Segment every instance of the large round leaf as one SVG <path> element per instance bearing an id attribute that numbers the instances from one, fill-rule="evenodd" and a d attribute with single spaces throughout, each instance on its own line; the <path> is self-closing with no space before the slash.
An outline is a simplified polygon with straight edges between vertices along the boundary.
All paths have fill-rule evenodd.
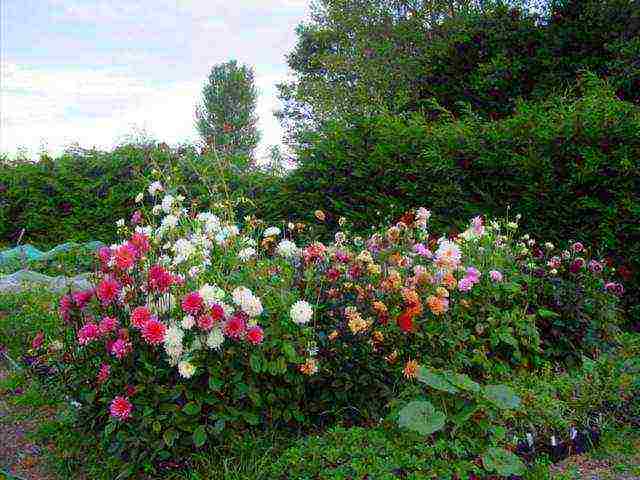
<path id="1" fill-rule="evenodd" d="M 481 457 L 485 468 L 488 471 L 495 472 L 502 476 L 507 477 L 513 475 L 523 475 L 525 467 L 520 458 L 511 452 L 501 448 L 492 447 Z"/>
<path id="2" fill-rule="evenodd" d="M 424 435 L 429 435 L 444 428 L 446 415 L 443 412 L 437 411 L 431 403 L 427 401 L 412 401 L 402 408 L 399 414 L 399 425 Z"/>
<path id="3" fill-rule="evenodd" d="M 484 387 L 484 392 L 485 398 L 498 407 L 502 409 L 516 409 L 520 406 L 521 400 L 514 390 L 505 385 L 488 385 Z"/>
<path id="4" fill-rule="evenodd" d="M 468 375 L 464 374 L 454 373 L 447 373 L 446 378 L 452 385 L 462 390 L 469 391 L 477 394 L 480 390 L 480 385 L 471 379 Z"/>
<path id="5" fill-rule="evenodd" d="M 444 391 L 450 393 L 457 393 L 458 389 L 449 382 L 444 375 L 424 367 L 420 367 L 418 372 L 417 379 L 421 382 L 435 389 L 440 391 Z"/>

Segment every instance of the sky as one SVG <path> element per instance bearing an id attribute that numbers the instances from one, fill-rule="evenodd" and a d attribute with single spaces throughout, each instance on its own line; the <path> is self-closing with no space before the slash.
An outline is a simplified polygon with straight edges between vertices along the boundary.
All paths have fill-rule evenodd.
<path id="1" fill-rule="evenodd" d="M 264 156 L 268 146 L 281 143 L 281 129 L 273 113 L 279 106 L 275 84 L 287 78 L 286 54 L 295 46 L 295 28 L 308 14 L 308 0 L 0 0 L 0 151 L 15 154 L 21 146 L 34 156 L 43 148 L 55 155 L 72 143 L 88 148 L 108 149 L 134 132 L 144 132 L 153 138 L 171 144 L 198 139 L 194 124 L 194 111 L 210 69 L 214 64 L 234 59 L 254 67 L 259 95 L 257 111 L 263 139 L 257 155 Z"/>

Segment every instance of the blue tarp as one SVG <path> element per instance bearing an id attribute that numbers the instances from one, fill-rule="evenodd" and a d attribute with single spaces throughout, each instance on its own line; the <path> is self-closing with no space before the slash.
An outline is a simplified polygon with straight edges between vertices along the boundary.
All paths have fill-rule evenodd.
<path id="1" fill-rule="evenodd" d="M 27 261 L 36 260 L 47 260 L 62 252 L 66 252 L 75 248 L 83 248 L 91 251 L 99 248 L 104 245 L 101 241 L 92 241 L 86 243 L 80 244 L 72 242 L 63 243 L 48 251 L 44 252 L 29 244 L 22 245 L 17 247 L 0 252 L 0 265 L 7 263 L 24 259 Z"/>

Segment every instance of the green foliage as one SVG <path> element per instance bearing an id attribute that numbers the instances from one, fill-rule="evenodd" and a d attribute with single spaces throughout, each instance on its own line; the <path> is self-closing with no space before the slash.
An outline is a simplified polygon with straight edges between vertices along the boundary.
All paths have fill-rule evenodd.
<path id="1" fill-rule="evenodd" d="M 523 475 L 525 468 L 522 460 L 513 453 L 501 448 L 491 447 L 482 457 L 484 467 L 489 471 L 498 473 L 499 475 L 507 477 L 511 475 Z"/>
<path id="2" fill-rule="evenodd" d="M 228 62 L 215 65 L 211 70 L 208 79 L 202 91 L 202 104 L 196 108 L 196 126 L 205 143 L 226 156 L 240 156 L 252 158 L 260 137 L 257 127 L 256 106 L 258 93 L 254 83 L 254 72 L 252 68 L 245 65 L 238 66 L 237 61 L 233 60 Z"/>
<path id="3" fill-rule="evenodd" d="M 332 428 L 322 435 L 310 435 L 285 451 L 269 469 L 269 478 L 297 480 L 310 479 L 334 480 L 352 478 L 367 478 L 391 479 L 398 478 L 427 479 L 434 478 L 444 479 L 463 478 L 472 473 L 479 473 L 480 469 L 469 458 L 475 450 L 473 443 L 458 439 L 431 443 L 417 440 L 412 434 L 406 434 L 389 426 L 366 428 L 356 427 L 351 428 L 337 427 Z"/>
<path id="4" fill-rule="evenodd" d="M 7 348 L 9 353 L 13 359 L 18 360 L 25 352 L 31 348 L 31 341 L 40 330 L 44 333 L 46 343 L 59 338 L 64 330 L 64 326 L 57 312 L 56 308 L 58 299 L 57 295 L 38 290 L 29 290 L 20 294 L 0 294 L 0 344 Z"/>
<path id="5" fill-rule="evenodd" d="M 349 126 L 337 122 L 318 132 L 309 147 L 300 152 L 300 166 L 271 190 L 265 191 L 258 207 L 259 215 L 268 218 L 311 218 L 311 212 L 319 208 L 327 213 L 330 226 L 341 216 L 349 217 L 357 230 L 378 224 L 385 218 L 399 218 L 404 211 L 416 205 L 425 205 L 436 213 L 435 229 L 448 234 L 438 217 L 461 226 L 471 216 L 482 213 L 498 216 L 522 214 L 521 225 L 537 237 L 564 247 L 568 239 L 587 242 L 616 266 L 627 291 L 626 300 L 632 319 L 640 319 L 638 284 L 640 268 L 640 136 L 640 110 L 629 103 L 616 99 L 611 90 L 588 75 L 581 84 L 582 98 L 554 97 L 543 103 L 521 103 L 513 116 L 497 122 L 486 122 L 473 117 L 433 123 L 420 116 L 382 115 L 361 119 Z M 562 312 L 566 322 L 570 318 L 578 321 L 591 314 L 592 306 L 575 300 L 580 293 L 562 288 L 562 292 L 551 309 Z"/>
<path id="6" fill-rule="evenodd" d="M 147 187 L 154 169 L 160 170 L 186 187 L 184 193 L 207 209 L 227 199 L 218 182 L 223 180 L 240 204 L 236 205 L 239 218 L 254 210 L 249 198 L 259 185 L 268 184 L 271 174 L 246 169 L 247 160 L 240 157 L 229 158 L 211 153 L 201 153 L 188 145 L 172 149 L 163 144 L 140 145 L 130 144 L 118 147 L 110 152 L 89 150 L 69 151 L 54 159 L 45 156 L 38 161 L 6 162 L 0 164 L 0 240 L 13 247 L 20 237 L 22 244 L 31 243 L 43 248 L 57 245 L 62 241 L 84 242 L 94 240 L 111 243 L 117 239 L 116 220 L 128 218 L 135 208 L 134 196 Z M 44 270 L 55 269 L 50 264 Z"/>
<path id="7" fill-rule="evenodd" d="M 438 431 L 445 427 L 445 423 L 446 415 L 439 411 L 437 411 L 431 403 L 427 401 L 412 401 L 403 407 L 399 413 L 398 423 L 400 427 L 406 428 L 424 435 L 429 435 Z"/>
<path id="8" fill-rule="evenodd" d="M 292 142 L 305 145 L 308 133 L 332 120 L 351 121 L 353 117 L 390 112 L 395 113 L 425 111 L 437 116 L 439 110 L 433 108 L 433 102 L 457 114 L 472 111 L 486 118 L 493 119 L 511 115 L 520 99 L 540 99 L 573 85 L 580 70 L 590 70 L 610 80 L 620 98 L 637 103 L 640 84 L 640 69 L 636 61 L 640 28 L 640 5 L 637 1 L 617 0 L 565 0 L 554 2 L 509 1 L 487 2 L 463 1 L 398 2 L 387 0 L 368 1 L 323 0 L 315 4 L 310 21 L 297 28 L 298 43 L 288 57 L 289 66 L 295 74 L 294 79 L 279 86 L 284 108 L 279 114 Z"/>

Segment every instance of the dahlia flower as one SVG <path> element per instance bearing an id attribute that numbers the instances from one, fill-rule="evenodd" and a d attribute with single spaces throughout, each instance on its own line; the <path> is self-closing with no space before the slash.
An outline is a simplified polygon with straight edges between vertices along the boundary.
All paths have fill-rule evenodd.
<path id="1" fill-rule="evenodd" d="M 100 384 L 104 383 L 109 378 L 110 372 L 110 367 L 107 363 L 102 363 L 99 370 L 96 380 Z"/>
<path id="2" fill-rule="evenodd" d="M 239 338 L 244 334 L 246 326 L 246 322 L 243 315 L 239 313 L 236 313 L 229 318 L 225 323 L 224 328 L 224 334 L 232 338 Z"/>
<path id="3" fill-rule="evenodd" d="M 299 325 L 305 324 L 309 322 L 313 315 L 313 310 L 310 304 L 304 300 L 300 300 L 293 304 L 290 310 L 290 316 L 293 322 Z"/>
<path id="4" fill-rule="evenodd" d="M 203 299 L 199 292 L 195 291 L 187 294 L 183 299 L 181 304 L 182 308 L 186 313 L 194 315 L 200 312 L 203 306 Z"/>
<path id="5" fill-rule="evenodd" d="M 110 277 L 106 277 L 100 282 L 96 288 L 96 295 L 99 300 L 105 305 L 107 305 L 114 301 L 119 295 L 122 287 L 120 283 L 115 279 Z"/>
<path id="6" fill-rule="evenodd" d="M 117 248 L 114 254 L 114 261 L 117 268 L 123 271 L 128 270 L 134 266 L 136 260 L 137 252 L 136 248 L 132 245 L 128 244 L 124 244 Z"/>
<path id="7" fill-rule="evenodd" d="M 129 418 L 133 409 L 132 405 L 128 398 L 123 396 L 116 396 L 112 401 L 109 408 L 111 416 L 119 420 L 123 421 Z"/>
<path id="8" fill-rule="evenodd" d="M 249 342 L 255 345 L 262 343 L 264 336 L 264 332 L 261 327 L 256 325 L 248 329 L 246 333 L 246 337 Z"/>
<path id="9" fill-rule="evenodd" d="M 295 243 L 286 239 L 281 240 L 276 248 L 276 252 L 281 256 L 285 258 L 292 258 L 298 256 L 299 250 Z"/>
<path id="10" fill-rule="evenodd" d="M 99 326 L 99 330 L 101 335 L 105 335 L 114 332 L 118 328 L 119 324 L 118 319 L 111 317 L 104 317 L 100 322 Z"/>
<path id="11" fill-rule="evenodd" d="M 196 368 L 194 365 L 187 361 L 181 361 L 178 365 L 178 370 L 180 375 L 184 378 L 189 379 L 195 374 Z"/>
<path id="12" fill-rule="evenodd" d="M 195 324 L 195 319 L 193 316 L 189 315 L 185 315 L 182 319 L 180 323 L 181 327 L 186 330 L 190 330 Z"/>
<path id="13" fill-rule="evenodd" d="M 440 239 L 438 248 L 435 253 L 435 262 L 440 266 L 447 267 L 452 269 L 457 267 L 460 263 L 461 257 L 461 252 L 459 247 L 456 243 L 446 239 Z"/>
<path id="14" fill-rule="evenodd" d="M 120 360 L 130 353 L 132 349 L 132 344 L 122 338 L 118 338 L 113 342 L 108 345 L 108 349 L 109 353 L 115 357 Z"/>
<path id="15" fill-rule="evenodd" d="M 154 318 L 152 318 L 146 322 L 142 328 L 142 336 L 146 342 L 152 345 L 156 345 L 162 343 L 165 337 L 167 328 L 165 324 L 159 321 Z"/>
<path id="16" fill-rule="evenodd" d="M 139 306 L 134 309 L 131 314 L 130 318 L 132 326 L 138 329 L 142 329 L 145 323 L 152 318 L 152 314 L 148 308 L 144 306 Z"/>
<path id="17" fill-rule="evenodd" d="M 98 325 L 94 323 L 88 323 L 79 329 L 77 336 L 80 345 L 86 345 L 91 342 L 98 339 L 100 335 L 100 331 Z"/>
<path id="18" fill-rule="evenodd" d="M 224 341 L 224 336 L 222 330 L 219 328 L 213 328 L 209 333 L 207 337 L 206 342 L 207 346 L 212 349 L 219 349 Z"/>

